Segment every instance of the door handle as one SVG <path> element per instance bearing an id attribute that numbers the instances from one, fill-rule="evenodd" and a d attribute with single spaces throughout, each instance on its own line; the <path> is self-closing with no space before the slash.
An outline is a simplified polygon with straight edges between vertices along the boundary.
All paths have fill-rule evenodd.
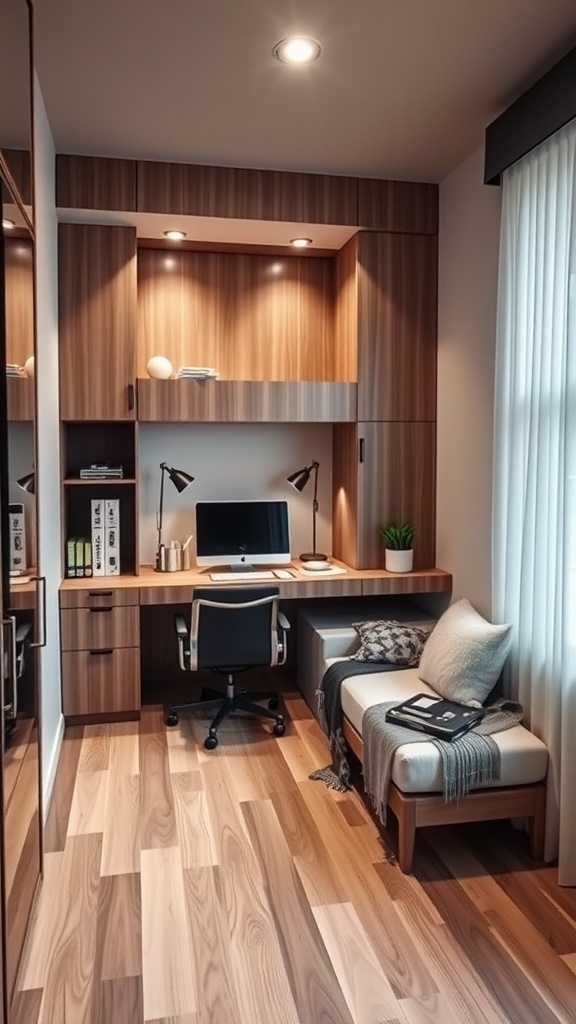
<path id="1" fill-rule="evenodd" d="M 129 410 L 133 410 L 135 405 L 135 391 L 134 384 L 130 383 L 128 386 L 128 406 Z"/>
<path id="2" fill-rule="evenodd" d="M 364 464 L 365 458 L 365 439 L 360 437 L 359 442 L 359 462 Z"/>
<path id="3" fill-rule="evenodd" d="M 32 579 L 37 581 L 40 585 L 37 591 L 39 598 L 39 602 L 40 608 L 38 609 L 39 617 L 42 626 L 41 633 L 41 639 L 35 642 L 30 642 L 30 648 L 41 648 L 46 646 L 47 639 L 46 636 L 46 580 L 45 576 L 32 577 Z"/>

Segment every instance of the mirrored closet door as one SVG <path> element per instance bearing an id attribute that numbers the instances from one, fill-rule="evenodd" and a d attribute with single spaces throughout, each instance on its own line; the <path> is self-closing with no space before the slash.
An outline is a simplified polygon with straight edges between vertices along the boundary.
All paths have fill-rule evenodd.
<path id="1" fill-rule="evenodd" d="M 31 82 L 31 5 L 24 0 L 2 0 L 0 7 L 0 170 L 2 193 L 2 268 L 0 294 L 0 459 L 1 672 L 0 739 L 2 753 L 0 834 L 1 904 L 3 943 L 0 974 L 2 990 L 0 1020 L 8 1024 L 16 977 L 30 915 L 41 872 L 41 851 L 38 662 L 35 645 L 39 642 L 35 442 L 35 328 L 34 247 L 32 187 Z"/>

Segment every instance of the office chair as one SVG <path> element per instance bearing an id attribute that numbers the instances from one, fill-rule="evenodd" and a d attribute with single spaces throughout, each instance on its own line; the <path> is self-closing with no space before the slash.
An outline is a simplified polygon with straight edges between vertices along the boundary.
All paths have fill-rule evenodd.
<path id="1" fill-rule="evenodd" d="M 237 710 L 274 720 L 273 732 L 277 737 L 285 734 L 284 716 L 273 711 L 278 705 L 277 695 L 272 692 L 241 694 L 235 692 L 234 678 L 236 674 L 258 666 L 277 666 L 285 663 L 287 652 L 286 637 L 290 624 L 278 607 L 280 590 L 276 587 L 252 587 L 246 588 L 196 588 L 193 595 L 190 632 L 182 615 L 174 617 L 178 642 L 180 667 L 185 671 L 208 669 L 227 677 L 226 696 L 219 691 L 204 689 L 199 700 L 167 708 L 165 720 L 167 726 L 177 725 L 180 711 L 208 708 L 219 708 L 204 742 L 205 749 L 213 749 L 218 745 L 217 728 L 226 716 Z M 257 702 L 268 699 L 268 708 L 263 707 Z"/>

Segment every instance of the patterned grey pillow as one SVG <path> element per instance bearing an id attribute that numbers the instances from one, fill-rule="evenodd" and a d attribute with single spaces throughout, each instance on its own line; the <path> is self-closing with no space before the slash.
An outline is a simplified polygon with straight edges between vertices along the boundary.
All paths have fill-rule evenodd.
<path id="1" fill-rule="evenodd" d="M 350 656 L 351 660 L 370 662 L 382 662 L 404 666 L 415 666 L 419 664 L 420 656 L 430 632 L 427 628 L 403 624 L 395 620 L 360 621 L 352 624 L 360 638 L 360 648 Z"/>

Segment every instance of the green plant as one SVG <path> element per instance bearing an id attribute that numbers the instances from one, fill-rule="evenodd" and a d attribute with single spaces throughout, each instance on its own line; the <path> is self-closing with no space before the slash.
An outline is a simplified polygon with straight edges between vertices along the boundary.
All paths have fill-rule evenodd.
<path id="1" fill-rule="evenodd" d="M 415 529 L 412 525 L 407 523 L 399 524 L 392 523 L 380 528 L 380 536 L 386 548 L 394 550 L 411 550 L 416 533 Z"/>

